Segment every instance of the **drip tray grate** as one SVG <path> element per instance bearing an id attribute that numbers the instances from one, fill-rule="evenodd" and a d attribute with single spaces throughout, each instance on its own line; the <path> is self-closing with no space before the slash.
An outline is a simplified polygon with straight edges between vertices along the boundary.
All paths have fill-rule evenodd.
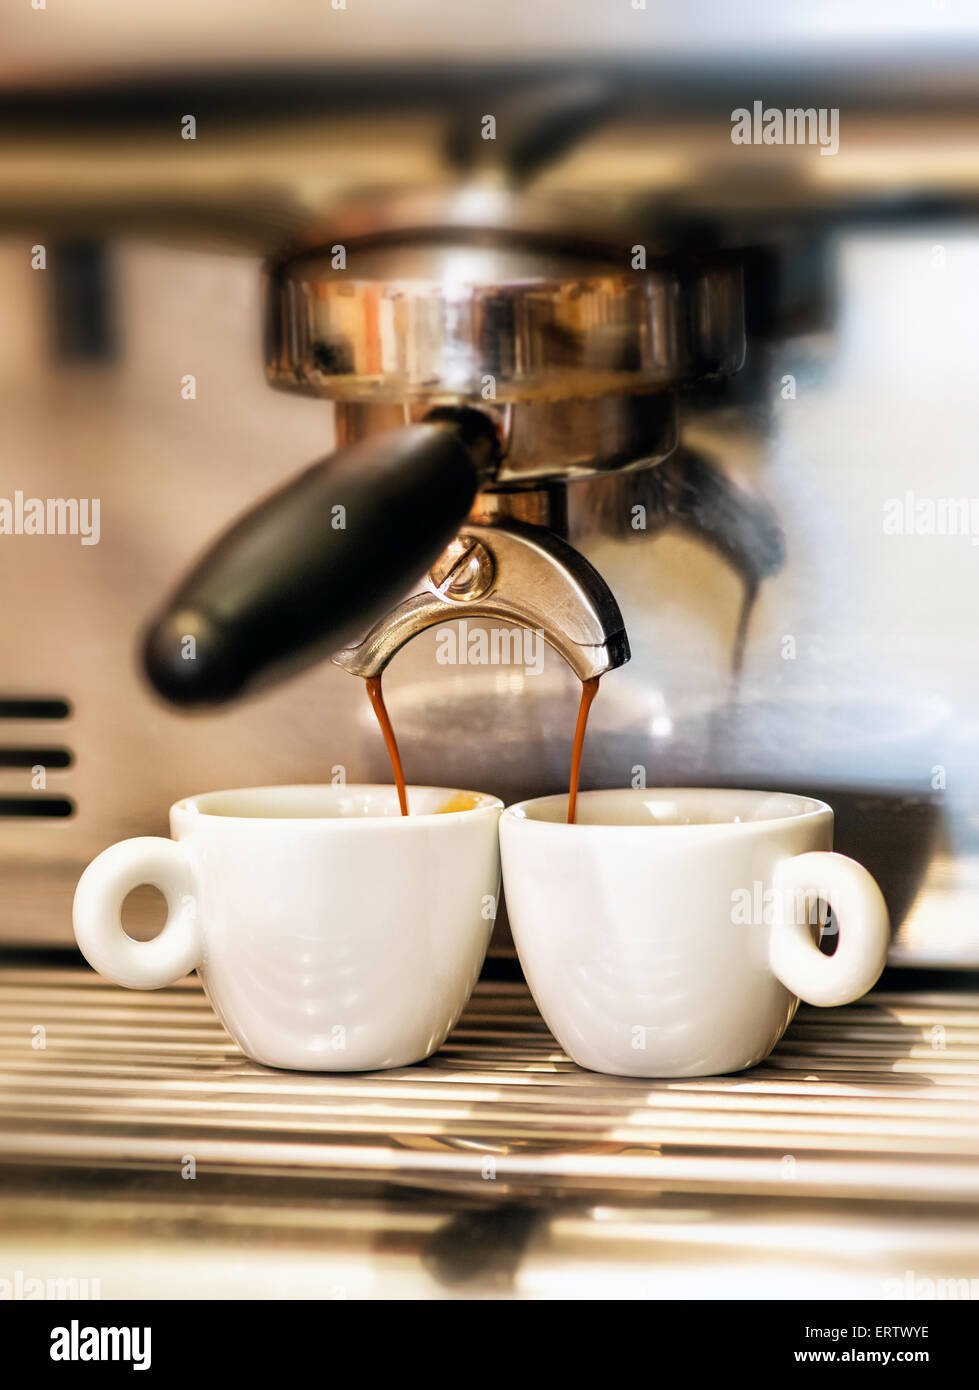
<path id="1" fill-rule="evenodd" d="M 406 1296 L 512 1294 L 530 1296 L 722 1296 L 740 1289 L 742 1296 L 900 1297 L 895 1281 L 973 1278 L 979 1289 L 979 995 L 880 993 L 842 1010 L 804 1009 L 767 1064 L 738 1076 L 672 1081 L 604 1077 L 578 1069 L 558 1050 L 522 984 L 482 983 L 444 1049 L 422 1066 L 371 1074 L 323 1075 L 273 1071 L 248 1062 L 225 1033 L 195 979 L 155 993 L 124 992 L 84 969 L 0 969 L 0 1268 L 93 1266 L 104 1296 Z"/>

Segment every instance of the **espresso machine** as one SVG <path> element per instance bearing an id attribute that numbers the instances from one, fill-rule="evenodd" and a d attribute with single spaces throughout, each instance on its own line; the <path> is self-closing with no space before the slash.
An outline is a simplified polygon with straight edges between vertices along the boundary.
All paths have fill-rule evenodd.
<path id="1" fill-rule="evenodd" d="M 676 448 L 676 393 L 697 381 L 720 378 L 738 369 L 744 353 L 741 267 L 734 256 L 660 256 L 646 265 L 646 250 L 620 228 L 577 225 L 569 238 L 566 210 L 527 199 L 484 178 L 447 195 L 346 210 L 331 223 L 327 237 L 281 255 L 266 266 L 265 368 L 271 386 L 336 401 L 340 448 L 243 516 L 194 569 L 147 634 L 146 669 L 159 692 L 179 706 L 226 701 L 327 652 L 351 674 L 376 678 L 410 638 L 444 621 L 483 619 L 538 631 L 581 681 L 600 676 L 628 661 L 629 647 L 619 606 L 599 572 L 567 541 L 566 484 L 659 464 Z M 721 483 L 727 507 L 736 514 L 751 507 Z"/>
<path id="2" fill-rule="evenodd" d="M 721 1297 L 888 1298 L 887 1281 L 975 1276 L 979 837 L 975 537 L 919 523 L 928 506 L 971 499 L 979 415 L 973 383 L 979 276 L 979 46 L 960 8 L 917 6 L 904 30 L 880 15 L 831 42 L 814 13 L 768 4 L 757 26 L 722 5 L 523 6 L 356 4 L 326 8 L 314 34 L 306 5 L 257 1 L 226 23 L 199 8 L 87 6 L 100 32 L 88 47 L 65 9 L 11 19 L 17 73 L 0 77 L 0 281 L 10 327 L 0 343 L 6 445 L 0 498 L 101 499 L 101 536 L 0 534 L 0 822 L 0 1271 L 96 1279 L 107 1297 Z M 818 796 L 835 808 L 835 848 L 863 862 L 882 886 L 893 927 L 889 971 L 868 999 L 835 1011 L 803 1008 L 768 1063 L 738 1077 L 659 1083 L 580 1072 L 559 1050 L 529 998 L 501 912 L 481 982 L 444 1048 L 423 1066 L 378 1076 L 286 1075 L 248 1063 L 213 1016 L 194 977 L 156 993 L 119 992 L 82 967 L 70 933 L 71 898 L 83 867 L 114 840 L 166 833 L 167 806 L 198 791 L 265 784 L 391 782 L 388 760 L 359 678 L 381 676 L 409 782 L 522 798 L 566 790 L 579 682 L 601 675 L 581 767 L 581 786 L 761 787 Z M 731 141 L 733 111 L 768 106 L 839 111 L 839 151 Z M 438 661 L 439 632 L 539 633 L 543 660 Z M 149 939 L 163 922 L 159 894 L 140 888 L 122 909 L 127 933 Z"/>

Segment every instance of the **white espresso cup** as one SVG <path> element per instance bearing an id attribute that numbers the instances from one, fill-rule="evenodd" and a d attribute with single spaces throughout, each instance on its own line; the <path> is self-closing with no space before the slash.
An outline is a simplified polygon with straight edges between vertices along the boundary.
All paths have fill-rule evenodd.
<path id="1" fill-rule="evenodd" d="M 801 796 L 754 791 L 650 788 L 595 791 L 578 795 L 576 824 L 566 825 L 567 795 L 550 796 L 509 807 L 501 817 L 500 832 L 505 896 L 512 933 L 524 972 L 541 1013 L 563 1050 L 580 1066 L 606 1073 L 652 1077 L 688 1077 L 737 1072 L 765 1059 L 786 1029 L 801 999 L 822 1007 L 856 1000 L 876 983 L 885 962 L 889 933 L 888 913 L 878 886 L 865 868 L 832 852 L 833 812 L 827 804 Z M 838 934 L 833 955 L 819 950 L 821 904 L 829 904 Z"/>
<path id="2" fill-rule="evenodd" d="M 467 1002 L 485 958 L 499 891 L 498 819 L 503 804 L 493 796 L 431 787 L 408 787 L 409 817 L 400 816 L 394 787 L 307 785 L 216 792 L 181 800 L 170 809 L 171 839 L 142 836 L 104 850 L 82 874 L 74 899 L 74 929 L 79 946 L 92 967 L 122 985 L 138 989 L 159 989 L 196 968 L 218 1017 L 249 1058 L 273 1067 L 319 1071 L 355 1071 L 398 1067 L 422 1060 L 439 1048 Z M 120 913 L 126 894 L 143 883 L 157 886 L 168 900 L 168 920 L 156 938 L 139 943 L 124 933 Z"/>

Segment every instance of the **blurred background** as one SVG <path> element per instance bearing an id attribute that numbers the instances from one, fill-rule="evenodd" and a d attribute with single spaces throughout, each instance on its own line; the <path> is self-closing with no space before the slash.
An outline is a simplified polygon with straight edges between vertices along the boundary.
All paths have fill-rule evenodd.
<path id="1" fill-rule="evenodd" d="M 972 639 L 978 553 L 972 535 L 888 535 L 883 518 L 895 499 L 972 499 L 977 418 L 979 115 L 976 92 L 979 16 L 965 3 L 756 7 L 749 30 L 728 7 L 710 4 L 405 5 L 351 0 L 345 8 L 300 3 L 22 9 L 4 15 L 0 72 L 0 281 L 7 328 L 0 345 L 5 495 L 101 498 L 101 538 L 6 536 L 0 554 L 3 593 L 3 935 L 12 941 L 69 941 L 68 900 L 81 865 L 114 838 L 161 831 L 172 800 L 209 787 L 288 780 L 388 780 L 386 757 L 359 684 L 327 664 L 239 706 L 187 718 L 150 695 L 136 659 L 144 622 L 202 547 L 236 514 L 334 444 L 333 404 L 270 391 L 263 381 L 261 264 L 305 236 L 331 242 L 331 222 L 360 199 L 447 191 L 520 162 L 506 131 L 531 128 L 540 104 L 558 130 L 517 176 L 523 196 L 567 219 L 599 208 L 655 253 L 732 251 L 744 269 L 747 354 L 742 373 L 680 392 L 672 486 L 654 469 L 570 485 L 564 531 L 610 581 L 632 641 L 633 662 L 606 680 L 593 714 L 582 785 L 713 781 L 788 786 L 833 800 L 843 847 L 861 855 L 883 879 L 899 930 L 894 959 L 966 966 L 978 958 L 977 648 Z M 438 666 L 429 632 L 393 663 L 386 684 L 409 780 L 486 788 L 511 800 L 564 785 L 578 686 L 550 652 L 545 670 Z M 839 108 L 839 150 L 731 143 L 731 112 L 758 100 L 768 107 Z M 489 159 L 477 136 L 482 114 L 497 112 L 502 131 Z M 630 527 L 637 501 L 653 514 L 645 534 Z M 32 268 L 34 246 L 46 247 L 46 270 Z"/>
<path id="2" fill-rule="evenodd" d="M 966 0 L 857 0 L 806 6 L 624 0 L 417 0 L 251 0 L 34 7 L 26 0 L 0 16 L 0 497 L 100 498 L 99 544 L 68 535 L 0 535 L 0 937 L 7 950 L 3 1151 L 5 1264 L 101 1277 L 104 1295 L 437 1296 L 611 1296 L 881 1297 L 883 1278 L 975 1276 L 976 1010 L 970 987 L 979 958 L 979 524 L 979 10 Z M 576 237 L 598 214 L 621 252 L 639 243 L 666 268 L 688 257 L 735 267 L 743 281 L 744 367 L 671 390 L 679 447 L 657 464 L 542 489 L 540 508 L 612 585 L 632 643 L 632 662 L 604 677 L 585 748 L 581 785 L 755 784 L 819 795 L 837 810 L 836 847 L 864 861 L 882 883 L 895 927 L 887 992 L 844 1011 L 805 1011 L 768 1065 L 743 1078 L 633 1085 L 576 1071 L 557 1051 L 521 987 L 503 915 L 472 1009 L 432 1065 L 384 1081 L 272 1074 L 243 1061 L 191 980 L 158 996 L 131 996 L 73 969 L 70 902 L 82 866 L 116 839 L 165 832 L 171 802 L 205 789 L 287 781 L 390 781 L 389 764 L 360 681 L 326 662 L 245 701 L 197 715 L 171 709 L 149 690 L 138 656 L 144 625 L 203 547 L 243 509 L 335 446 L 340 419 L 329 398 L 268 389 L 262 272 L 303 242 L 331 246 L 360 206 L 397 207 L 406 193 L 444 202 L 471 186 L 499 191 Z M 439 665 L 432 631 L 399 654 L 384 682 L 409 781 L 478 788 L 512 800 L 565 787 L 579 683 L 551 651 L 543 669 Z M 838 110 L 839 149 L 732 143 L 732 112 L 770 107 Z M 159 927 L 159 903 L 148 889 L 128 901 L 126 927 L 138 937 Z M 173 1182 L 187 1148 L 206 1164 L 209 1186 Z M 38 1020 L 58 1024 L 48 1053 L 27 1054 L 26 1036 Z M 486 1154 L 499 1164 L 499 1182 L 480 1180 Z M 484 115 L 496 116 L 496 142 L 479 137 Z"/>

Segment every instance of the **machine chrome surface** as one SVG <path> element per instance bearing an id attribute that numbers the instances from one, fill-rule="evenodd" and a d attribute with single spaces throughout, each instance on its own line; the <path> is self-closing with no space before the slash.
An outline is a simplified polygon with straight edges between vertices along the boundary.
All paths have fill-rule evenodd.
<path id="1" fill-rule="evenodd" d="M 664 1083 L 581 1072 L 558 1050 L 523 985 L 482 983 L 444 1048 L 424 1065 L 390 1072 L 341 1076 L 275 1072 L 248 1062 L 228 1038 L 195 979 L 149 995 L 123 991 L 81 968 L 0 968 L 0 1274 L 99 1280 L 101 1297 L 381 1297 L 727 1296 L 754 1297 L 902 1298 L 908 1279 L 975 1279 L 979 1245 L 979 994 L 878 992 L 844 1010 L 803 1009 L 767 1063 L 741 1075 Z"/>
<path id="2" fill-rule="evenodd" d="M 467 524 L 434 569 L 424 591 L 412 595 L 379 620 L 358 644 L 333 655 L 334 663 L 355 676 L 377 677 L 407 642 L 430 627 L 463 617 L 513 624 L 541 635 L 582 681 L 600 676 L 629 660 L 629 646 L 621 614 L 613 594 L 598 571 L 572 547 L 545 529 L 502 518 L 490 525 Z"/>
<path id="3" fill-rule="evenodd" d="M 745 357 L 740 264 L 676 260 L 633 270 L 634 242 L 626 236 L 599 259 L 585 259 L 560 246 L 526 246 L 495 229 L 488 245 L 475 227 L 463 240 L 447 239 L 445 229 L 412 231 L 391 245 L 331 243 L 270 265 L 267 272 L 266 371 L 271 385 L 336 399 L 400 402 L 555 400 L 674 389 L 692 381 L 736 372 Z"/>
<path id="4" fill-rule="evenodd" d="M 603 687 L 591 715 L 582 787 L 627 785 L 641 768 L 649 784 L 762 786 L 814 795 L 835 806 L 837 848 L 867 864 L 884 888 L 896 929 L 893 960 L 941 967 L 979 964 L 979 728 L 974 713 L 979 651 L 968 639 L 975 607 L 976 551 L 969 536 L 886 535 L 882 507 L 890 499 L 971 496 L 979 405 L 970 377 L 975 320 L 969 296 L 979 267 L 979 222 L 898 232 L 842 229 L 827 242 L 839 294 L 832 328 L 753 343 L 750 363 L 721 396 L 682 397 L 682 457 L 709 461 L 662 487 L 663 467 L 620 472 L 548 491 L 482 494 L 481 503 L 518 500 L 524 519 L 554 526 L 603 573 L 621 609 L 633 656 Z M 44 343 L 48 282 L 26 266 L 20 238 L 0 241 L 0 282 L 23 332 L 7 341 L 0 390 L 7 444 L 3 494 L 104 498 L 101 542 L 86 548 L 76 536 L 5 536 L 0 547 L 0 584 L 9 598 L 0 627 L 4 818 L 0 876 L 4 942 L 70 943 L 72 891 L 85 864 L 115 839 L 167 832 L 167 806 L 184 795 L 243 783 L 328 782 L 341 765 L 350 781 L 385 781 L 390 765 L 362 689 L 329 662 L 224 714 L 188 719 L 151 698 L 135 663 L 142 623 L 168 577 L 179 573 L 229 519 L 333 442 L 330 403 L 265 390 L 255 347 L 262 317 L 255 264 L 123 241 L 114 250 L 126 354 L 99 368 L 54 364 Z M 541 673 L 515 666 L 441 666 L 433 629 L 405 647 L 384 683 L 410 781 L 476 787 L 514 801 L 565 787 L 580 685 L 550 649 Z M 733 536 L 763 566 L 772 555 L 768 528 L 737 517 L 717 479 L 748 489 L 778 520 L 784 563 L 763 582 L 745 628 L 743 580 L 724 558 Z M 205 387 L 191 403 L 174 388 L 173 363 L 197 366 Z M 695 518 L 706 509 L 719 544 L 685 524 L 676 504 L 688 493 Z M 781 399 L 778 386 L 788 372 L 798 384 L 797 400 Z M 932 267 L 936 243 L 948 248 L 944 270 Z M 731 669 L 740 631 L 746 636 L 739 671 Z M 549 511 L 556 493 L 567 502 L 564 520 Z M 632 528 L 637 506 L 645 510 L 646 531 Z M 926 453 L 935 476 L 920 477 Z M 52 817 L 51 800 L 72 812 Z"/>
<path id="5" fill-rule="evenodd" d="M 499 432 L 502 456 L 494 477 L 483 485 L 486 492 L 530 490 L 552 481 L 570 481 L 654 465 L 669 456 L 677 445 L 676 397 L 667 391 L 651 395 L 619 395 L 560 400 L 525 400 L 498 405 L 481 399 L 478 408 L 494 419 Z M 334 405 L 338 443 L 352 443 L 368 435 L 424 419 L 432 407 L 424 400 L 397 404 L 342 400 Z"/>

